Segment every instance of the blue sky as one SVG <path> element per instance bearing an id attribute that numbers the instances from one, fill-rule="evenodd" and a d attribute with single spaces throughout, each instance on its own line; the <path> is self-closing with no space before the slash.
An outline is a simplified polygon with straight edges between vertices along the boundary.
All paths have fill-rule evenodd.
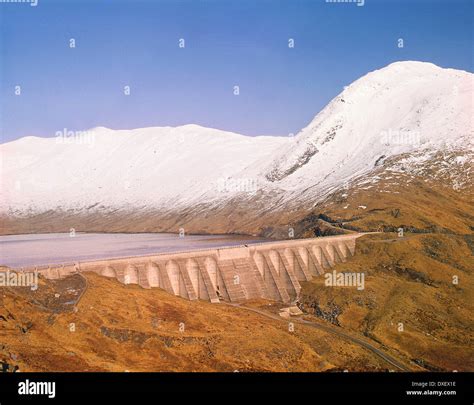
<path id="1" fill-rule="evenodd" d="M 368 72 L 399 60 L 418 60 L 432 62 L 441 66 L 473 71 L 473 0 L 365 0 L 365 5 L 327 3 L 323 0 L 205 0 L 143 1 L 119 0 L 38 0 L 38 5 L 0 3 L 0 81 L 1 143 L 27 135 L 52 136 L 64 128 L 75 131 L 100 126 L 123 129 L 152 126 L 173 126 L 191 123 L 253 135 L 263 134 L 282 135 L 298 132 L 346 85 Z M 288 48 L 289 37 L 295 40 L 295 48 Z M 399 38 L 405 40 L 403 49 L 396 46 Z M 124 86 L 130 86 L 131 95 L 124 95 Z M 68 41 L 75 38 L 76 48 L 70 48 Z M 185 48 L 179 48 L 179 38 L 185 39 Z M 234 85 L 239 85 L 240 95 L 234 95 Z M 21 86 L 21 95 L 15 95 L 15 86 Z"/>

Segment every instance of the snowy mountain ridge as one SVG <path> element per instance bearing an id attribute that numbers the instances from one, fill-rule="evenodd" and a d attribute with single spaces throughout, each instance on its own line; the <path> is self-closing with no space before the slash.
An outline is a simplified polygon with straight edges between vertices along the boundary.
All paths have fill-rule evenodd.
<path id="1" fill-rule="evenodd" d="M 429 63 L 417 62 L 398 62 L 368 74 L 348 86 L 323 109 L 305 128 L 292 138 L 266 136 L 250 137 L 230 132 L 190 125 L 178 127 L 159 127 L 117 131 L 99 127 L 83 133 L 46 138 L 28 137 L 0 145 L 2 196 L 0 200 L 0 213 L 10 216 L 26 216 L 54 210 L 82 212 L 125 210 L 154 210 L 162 212 L 176 212 L 182 209 L 193 209 L 201 204 L 214 208 L 232 201 L 263 201 L 266 210 L 291 204 L 314 203 L 328 193 L 373 170 L 390 157 L 413 153 L 422 158 L 436 151 L 472 151 L 474 135 L 473 117 L 474 75 L 468 72 L 441 68 Z M 196 210 L 195 215 L 203 214 Z"/>

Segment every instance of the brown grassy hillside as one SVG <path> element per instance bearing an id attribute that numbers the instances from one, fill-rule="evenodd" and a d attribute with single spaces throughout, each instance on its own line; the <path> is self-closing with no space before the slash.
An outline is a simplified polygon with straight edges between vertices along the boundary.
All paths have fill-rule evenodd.
<path id="1" fill-rule="evenodd" d="M 137 286 L 120 284 L 116 281 L 87 273 L 87 286 L 79 274 L 60 281 L 41 281 L 40 287 L 35 293 L 27 289 L 0 288 L 0 360 L 23 371 L 232 371 L 323 371 L 348 369 L 353 370 L 388 370 L 387 364 L 366 350 L 328 333 L 297 324 L 293 333 L 288 331 L 288 321 L 270 319 L 243 309 L 199 301 L 191 302 L 171 295 L 159 289 L 145 290 Z M 74 302 L 83 293 L 82 297 L 76 307 Z M 260 302 L 258 306 L 268 306 L 268 303 Z M 184 330 L 180 330 L 180 323 L 184 323 Z M 70 330 L 73 323 L 76 331 Z"/>
<path id="2" fill-rule="evenodd" d="M 474 189 L 472 159 L 452 153 L 440 153 L 422 164 L 410 164 L 411 160 L 417 160 L 417 156 L 401 156 L 386 162 L 367 176 L 361 177 L 343 189 L 336 191 L 314 207 L 312 213 L 297 223 L 303 234 L 308 237 L 327 232 L 355 230 L 382 232 L 358 238 L 355 256 L 346 263 L 336 265 L 337 272 L 363 272 L 366 277 L 365 290 L 359 291 L 353 287 L 325 287 L 323 278 L 318 278 L 304 286 L 302 300 L 305 309 L 317 317 L 338 325 L 343 329 L 355 331 L 397 351 L 427 369 L 438 370 L 474 370 L 474 273 Z M 453 277 L 459 278 L 459 284 L 453 284 Z M 403 332 L 398 331 L 399 323 L 403 323 Z M 401 227 L 404 236 L 399 238 L 398 231 Z"/>
<path id="3" fill-rule="evenodd" d="M 339 272 L 365 272 L 365 289 L 360 291 L 353 287 L 326 286 L 322 276 L 304 285 L 301 301 L 305 311 L 335 324 L 346 330 L 356 331 L 384 345 L 393 349 L 429 370 L 474 370 L 474 261 L 473 256 L 474 238 L 470 236 L 435 234 L 407 234 L 402 239 L 395 234 L 384 234 L 366 235 L 358 240 L 355 256 L 345 263 L 339 263 L 335 269 Z M 458 276 L 459 284 L 453 284 L 453 276 Z M 398 331 L 399 323 L 403 323 L 403 331 Z"/>

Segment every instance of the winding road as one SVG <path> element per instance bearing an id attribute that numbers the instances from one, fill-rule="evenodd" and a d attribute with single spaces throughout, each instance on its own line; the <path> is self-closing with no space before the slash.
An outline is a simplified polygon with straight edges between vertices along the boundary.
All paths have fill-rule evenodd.
<path id="1" fill-rule="evenodd" d="M 306 325 L 313 328 L 318 329 L 337 336 L 363 347 L 379 357 L 392 366 L 401 371 L 413 371 L 397 360 L 366 341 L 337 330 L 333 327 L 302 319 L 293 318 L 292 322 Z M 279 316 L 259 309 L 247 307 L 232 303 L 222 302 L 226 305 L 250 311 L 281 322 L 285 321 Z"/>

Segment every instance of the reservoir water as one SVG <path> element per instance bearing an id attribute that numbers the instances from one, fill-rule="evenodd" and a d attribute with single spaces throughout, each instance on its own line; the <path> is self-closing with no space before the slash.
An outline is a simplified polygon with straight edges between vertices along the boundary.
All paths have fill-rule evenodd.
<path id="1" fill-rule="evenodd" d="M 250 237 L 239 235 L 188 235 L 181 237 L 175 234 L 163 233 L 116 234 L 104 233 L 75 233 L 74 237 L 67 233 L 51 233 L 49 234 L 36 234 L 0 236 L 0 265 L 16 268 L 39 265 L 73 263 L 77 261 L 87 261 L 99 259 L 116 258 L 163 253 L 232 246 L 264 242 L 268 239 L 256 237 Z"/>

